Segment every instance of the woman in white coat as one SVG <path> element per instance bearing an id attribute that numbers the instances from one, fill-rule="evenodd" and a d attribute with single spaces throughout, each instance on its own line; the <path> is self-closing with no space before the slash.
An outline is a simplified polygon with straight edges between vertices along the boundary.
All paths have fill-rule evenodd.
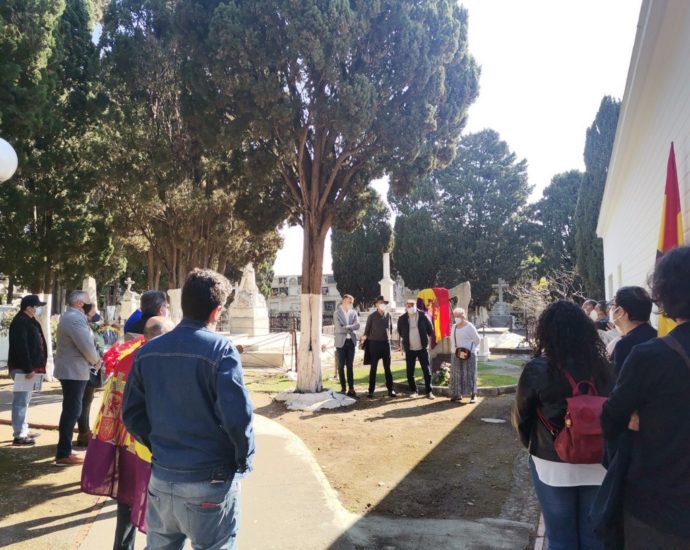
<path id="1" fill-rule="evenodd" d="M 466 311 L 462 308 L 457 308 L 453 311 L 455 322 L 451 329 L 451 372 L 450 379 L 451 401 L 461 401 L 463 395 L 470 396 L 470 403 L 476 403 L 477 373 L 477 350 L 480 343 L 480 337 L 474 325 L 465 319 Z M 466 355 L 465 360 L 458 357 L 459 351 L 463 351 L 460 355 Z"/>

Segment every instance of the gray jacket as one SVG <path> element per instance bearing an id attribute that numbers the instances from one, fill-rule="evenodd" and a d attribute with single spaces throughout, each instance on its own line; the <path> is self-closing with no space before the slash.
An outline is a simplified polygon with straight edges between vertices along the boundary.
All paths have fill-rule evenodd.
<path id="1" fill-rule="evenodd" d="M 335 348 L 342 348 L 349 333 L 354 344 L 357 344 L 357 336 L 355 331 L 359 329 L 360 325 L 357 311 L 352 308 L 346 314 L 341 307 L 338 307 L 334 314 L 334 324 Z"/>
<path id="2" fill-rule="evenodd" d="M 74 308 L 70 308 L 60 317 L 57 329 L 57 348 L 54 360 L 55 367 L 54 372 L 55 377 L 61 380 L 88 380 L 90 367 L 99 363 L 100 358 L 94 343 L 94 338 L 85 314 Z"/>

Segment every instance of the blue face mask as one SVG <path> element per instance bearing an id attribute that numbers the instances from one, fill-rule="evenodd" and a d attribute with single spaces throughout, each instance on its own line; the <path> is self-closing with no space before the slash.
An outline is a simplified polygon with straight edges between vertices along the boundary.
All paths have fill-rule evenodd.
<path id="1" fill-rule="evenodd" d="M 97 323 L 101 321 L 102 319 L 102 318 L 97 312 L 91 319 L 92 322 Z"/>
<path id="2" fill-rule="evenodd" d="M 414 315 L 417 311 L 417 310 L 416 306 L 408 306 L 406 309 L 406 310 L 410 315 Z"/>

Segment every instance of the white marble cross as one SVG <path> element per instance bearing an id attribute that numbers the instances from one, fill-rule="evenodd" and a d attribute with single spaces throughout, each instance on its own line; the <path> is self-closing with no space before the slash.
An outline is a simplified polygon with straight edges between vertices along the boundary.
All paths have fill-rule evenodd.
<path id="1" fill-rule="evenodd" d="M 503 302 L 503 290 L 508 288 L 510 286 L 501 278 L 498 279 L 498 284 L 493 284 L 492 287 L 493 288 L 498 290 L 498 302 Z"/>
<path id="2" fill-rule="evenodd" d="M 131 292 L 131 287 L 134 283 L 135 281 L 132 280 L 131 277 L 127 276 L 129 277 L 123 282 L 127 285 L 126 291 Z"/>

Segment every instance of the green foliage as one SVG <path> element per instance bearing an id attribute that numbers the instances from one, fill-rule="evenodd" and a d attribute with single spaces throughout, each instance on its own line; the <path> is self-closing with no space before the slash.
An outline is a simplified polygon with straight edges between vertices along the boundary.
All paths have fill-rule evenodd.
<path id="1" fill-rule="evenodd" d="M 216 120 L 196 108 L 197 94 L 191 102 L 188 69 L 189 55 L 210 56 L 209 48 L 192 40 L 193 30 L 176 25 L 176 9 L 185 10 L 191 4 L 128 0 L 111 2 L 105 14 L 101 42 L 104 83 L 109 95 L 109 107 L 104 122 L 104 140 L 107 144 L 107 186 L 125 245 L 141 255 L 139 265 L 146 268 L 148 287 L 157 287 L 163 278 L 171 288 L 179 287 L 192 267 L 208 267 L 231 274 L 252 260 L 257 266 L 274 257 L 281 242 L 275 226 L 287 215 L 280 198 L 268 190 L 252 193 L 242 174 L 242 160 L 231 146 L 241 147 L 241 142 L 220 142 L 212 137 L 222 131 Z M 203 107 L 203 94 L 198 100 Z"/>
<path id="2" fill-rule="evenodd" d="M 45 61 L 36 62 L 32 79 L 38 79 L 34 105 L 25 116 L 20 116 L 3 102 L 0 109 L 9 114 L 6 118 L 18 131 L 19 139 L 14 141 L 21 153 L 21 164 L 16 177 L 0 188 L 1 236 L 0 264 L 2 271 L 13 275 L 18 283 L 38 292 L 51 291 L 54 279 L 78 280 L 107 261 L 112 251 L 108 213 L 97 194 L 98 172 L 94 157 L 95 132 L 100 111 L 100 99 L 96 92 L 98 60 L 96 49 L 91 41 L 91 14 L 89 2 L 83 0 L 69 0 L 64 3 L 54 3 L 61 7 L 50 39 L 41 38 L 46 45 L 37 58 Z M 13 20 L 32 19 L 17 3 Z M 16 95 L 21 97 L 25 90 L 20 79 L 15 86 Z M 23 52 L 16 50 L 15 63 L 22 60 Z M 30 9 L 36 8 L 35 3 L 28 3 Z"/>
<path id="3" fill-rule="evenodd" d="M 441 286 L 452 287 L 464 281 L 471 281 L 474 305 L 486 305 L 492 293 L 491 285 L 500 277 L 513 282 L 519 275 L 527 255 L 528 240 L 524 212 L 530 189 L 527 181 L 526 160 L 519 161 L 493 129 L 463 136 L 458 146 L 455 160 L 446 168 L 434 172 L 419 192 L 411 196 L 416 202 L 405 200 L 399 203 L 391 196 L 396 208 L 400 204 L 400 215 L 396 221 L 396 237 L 394 255 L 396 268 L 410 288 Z"/>
<path id="4" fill-rule="evenodd" d="M 280 192 L 289 206 L 292 221 L 302 224 L 308 244 L 303 262 L 303 292 L 320 292 L 324 239 L 331 226 L 348 227 L 348 221 L 361 214 L 361 198 L 371 180 L 388 172 L 395 191 L 405 192 L 432 169 L 450 161 L 466 116 L 466 108 L 476 96 L 478 68 L 467 50 L 467 13 L 452 0 L 351 2 L 311 0 L 240 0 L 230 3 L 186 3 L 180 14 L 213 48 L 212 56 L 196 57 L 192 49 L 194 88 L 205 96 L 201 107 L 224 125 L 218 136 L 245 136 L 246 167 L 254 190 L 275 189 L 278 175 Z"/>
<path id="5" fill-rule="evenodd" d="M 587 295 L 594 299 L 603 299 L 605 295 L 603 261 L 603 247 L 601 239 L 596 236 L 596 228 L 607 175 L 608 168 L 615 135 L 621 102 L 606 95 L 602 100 L 594 121 L 587 131 L 584 153 L 585 171 L 577 202 L 575 217 L 576 232 L 575 245 L 578 272 L 582 279 Z"/>
<path id="6" fill-rule="evenodd" d="M 365 213 L 357 228 L 350 232 L 334 229 L 332 235 L 332 247 L 333 271 L 339 293 L 342 295 L 346 293 L 353 295 L 358 306 L 368 307 L 379 293 L 379 282 L 381 275 L 381 260 L 383 252 L 390 252 L 392 245 L 392 228 L 390 224 L 390 212 L 380 197 L 376 196 L 374 201 Z"/>
<path id="7" fill-rule="evenodd" d="M 575 235 L 575 211 L 583 175 L 580 171 L 572 170 L 554 176 L 549 185 L 544 190 L 542 198 L 530 208 L 530 215 L 535 225 L 535 235 L 540 251 L 540 260 L 537 275 L 543 276 L 550 272 L 562 270 L 570 271 L 574 269 L 576 264 Z"/>

